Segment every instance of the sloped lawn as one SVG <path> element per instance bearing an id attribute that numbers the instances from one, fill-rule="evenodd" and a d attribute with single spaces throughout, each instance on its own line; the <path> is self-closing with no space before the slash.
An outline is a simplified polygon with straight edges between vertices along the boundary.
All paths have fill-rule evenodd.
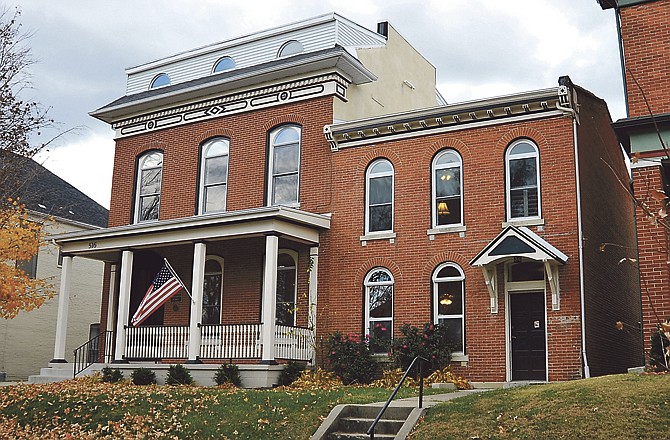
<path id="1" fill-rule="evenodd" d="M 86 380 L 78 380 L 45 385 L 20 385 L 0 388 L 0 438 L 37 438 L 41 439 L 62 438 L 86 439 L 91 438 L 133 438 L 198 439 L 205 438 L 228 439 L 308 439 L 333 407 L 339 403 L 367 403 L 385 400 L 390 393 L 389 389 L 344 387 L 313 391 L 281 389 L 269 390 L 249 390 L 180 386 L 136 386 L 128 384 L 108 384 Z M 415 389 L 402 389 L 399 397 L 418 395 Z"/>
<path id="2" fill-rule="evenodd" d="M 425 419 L 411 436 L 411 440 L 445 439 L 670 439 L 670 375 L 644 376 L 628 374 L 568 382 L 495 391 L 464 397 L 432 408 Z"/>

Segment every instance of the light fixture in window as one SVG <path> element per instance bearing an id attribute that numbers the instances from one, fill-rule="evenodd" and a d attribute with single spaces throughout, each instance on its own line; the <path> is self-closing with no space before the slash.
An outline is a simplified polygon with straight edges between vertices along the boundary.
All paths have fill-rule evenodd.
<path id="1" fill-rule="evenodd" d="M 440 300 L 440 304 L 443 305 L 451 305 L 453 302 L 453 296 L 449 294 L 445 294 Z"/>
<path id="2" fill-rule="evenodd" d="M 439 178 L 444 181 L 445 180 L 451 180 L 452 176 L 453 175 L 446 173 L 448 174 L 444 174 Z"/>
<path id="3" fill-rule="evenodd" d="M 446 202 L 444 201 L 440 201 L 442 202 L 439 202 L 437 207 L 438 215 L 449 215 L 450 213 Z"/>

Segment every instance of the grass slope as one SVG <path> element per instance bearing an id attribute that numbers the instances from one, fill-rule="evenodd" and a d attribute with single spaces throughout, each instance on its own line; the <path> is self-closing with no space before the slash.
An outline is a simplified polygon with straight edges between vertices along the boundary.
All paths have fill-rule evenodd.
<path id="1" fill-rule="evenodd" d="M 540 439 L 657 439 L 670 438 L 670 375 L 643 376 L 628 374 L 536 386 L 492 391 L 459 399 L 434 407 L 411 436 L 411 440 L 438 439 Z"/>

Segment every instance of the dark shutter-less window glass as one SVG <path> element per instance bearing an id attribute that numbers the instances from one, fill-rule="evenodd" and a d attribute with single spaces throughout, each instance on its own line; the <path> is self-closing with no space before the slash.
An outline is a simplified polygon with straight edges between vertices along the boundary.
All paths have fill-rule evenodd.
<path id="1" fill-rule="evenodd" d="M 434 323 L 447 327 L 447 331 L 452 350 L 456 353 L 464 353 L 464 275 L 460 267 L 452 263 L 444 263 L 437 267 L 433 275 L 433 285 Z"/>
<path id="2" fill-rule="evenodd" d="M 536 146 L 528 141 L 519 141 L 510 147 L 507 154 L 507 177 L 508 199 L 508 218 L 512 219 L 516 218 L 535 217 L 539 217 L 540 207 L 539 176 L 539 154 Z"/>
<path id="3" fill-rule="evenodd" d="M 277 266 L 276 313 L 276 324 L 291 326 L 295 326 L 295 321 L 296 281 L 296 263 L 292 256 L 286 253 L 281 253 L 278 255 Z"/>
<path id="4" fill-rule="evenodd" d="M 273 131 L 270 136 L 270 164 L 271 174 L 269 178 L 269 205 L 286 205 L 297 204 L 299 199 L 299 181 L 300 159 L 301 135 L 300 128 L 295 126 L 287 126 Z"/>
<path id="5" fill-rule="evenodd" d="M 160 198 L 162 177 L 163 157 L 163 153 L 154 151 L 146 154 L 140 158 L 139 163 L 138 184 L 136 206 L 136 221 L 139 222 L 151 220 L 156 220 L 159 218 Z"/>
<path id="6" fill-rule="evenodd" d="M 227 139 L 221 138 L 216 138 L 209 141 L 203 145 L 202 152 L 203 156 L 201 184 L 201 202 L 200 213 L 208 212 L 223 211 L 226 209 L 227 186 L 229 155 L 229 143 Z"/>
<path id="7" fill-rule="evenodd" d="M 221 306 L 223 287 L 223 268 L 220 262 L 214 259 L 206 259 L 203 289 L 202 324 L 207 325 L 215 325 L 221 323 Z"/>
<path id="8" fill-rule="evenodd" d="M 393 331 L 393 296 L 394 282 L 390 273 L 386 269 L 380 268 L 372 270 L 366 277 L 364 284 L 365 285 L 367 309 L 366 310 L 366 332 L 370 337 L 370 347 L 373 352 L 382 353 L 387 351 L 390 345 Z"/>
<path id="9" fill-rule="evenodd" d="M 460 157 L 456 152 L 447 150 L 437 155 L 433 161 L 433 227 L 452 225 L 457 225 L 462 224 L 462 178 L 461 180 L 462 165 Z"/>
<path id="10" fill-rule="evenodd" d="M 392 231 L 393 227 L 393 187 L 394 183 L 393 168 L 391 164 L 388 160 L 382 159 L 373 163 L 369 168 L 367 174 L 367 224 L 366 233 L 388 231 Z"/>

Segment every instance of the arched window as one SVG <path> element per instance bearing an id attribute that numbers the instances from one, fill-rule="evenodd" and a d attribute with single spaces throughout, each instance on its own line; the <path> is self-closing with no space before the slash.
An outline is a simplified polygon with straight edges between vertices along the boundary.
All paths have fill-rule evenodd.
<path id="1" fill-rule="evenodd" d="M 232 58 L 228 56 L 224 56 L 218 60 L 215 64 L 213 68 L 212 73 L 216 73 L 225 71 L 233 69 L 236 67 L 236 63 Z"/>
<path id="2" fill-rule="evenodd" d="M 451 263 L 443 263 L 435 269 L 432 277 L 433 287 L 433 323 L 447 327 L 453 352 L 458 353 L 464 353 L 464 281 L 465 277 L 462 270 L 458 265 Z"/>
<path id="3" fill-rule="evenodd" d="M 365 333 L 370 336 L 370 348 L 376 353 L 386 353 L 390 345 L 393 331 L 393 309 L 394 279 L 390 272 L 384 268 L 374 268 L 367 275 L 364 282 L 365 292 Z"/>
<path id="4" fill-rule="evenodd" d="M 161 73 L 157 75 L 151 81 L 149 89 L 153 89 L 161 87 L 170 85 L 171 82 L 169 76 L 165 73 Z"/>
<path id="5" fill-rule="evenodd" d="M 432 194 L 433 198 L 432 211 L 432 219 L 433 227 L 452 225 L 463 225 L 462 208 L 463 203 L 462 192 L 462 162 L 458 153 L 452 150 L 444 150 L 435 156 L 432 163 Z"/>
<path id="6" fill-rule="evenodd" d="M 227 139 L 218 137 L 210 140 L 204 143 L 201 150 L 201 162 L 200 203 L 199 212 L 202 214 L 207 212 L 224 211 L 226 207 L 227 186 L 229 155 L 229 142 Z"/>
<path id="7" fill-rule="evenodd" d="M 268 206 L 281 205 L 297 205 L 299 201 L 299 178 L 301 147 L 301 130 L 299 126 L 290 125 L 279 127 L 271 132 L 269 138 L 269 149 L 268 201 Z"/>
<path id="8" fill-rule="evenodd" d="M 221 323 L 221 309 L 223 290 L 223 259 L 215 256 L 209 256 L 206 258 L 205 267 L 202 306 L 202 319 L 201 323 L 204 325 L 217 325 Z"/>
<path id="9" fill-rule="evenodd" d="M 540 218 L 540 185 L 539 162 L 539 151 L 536 145 L 528 139 L 522 139 L 511 144 L 506 153 L 506 161 L 507 219 Z"/>
<path id="10" fill-rule="evenodd" d="M 288 326 L 294 326 L 295 322 L 297 277 L 296 263 L 297 259 L 297 252 L 286 250 L 280 250 L 277 259 L 277 276 L 276 299 L 276 324 Z"/>
<path id="11" fill-rule="evenodd" d="M 291 40 L 286 42 L 280 47 L 277 57 L 285 57 L 293 55 L 300 53 L 304 51 L 303 45 L 299 41 L 295 40 Z"/>
<path id="12" fill-rule="evenodd" d="M 389 232 L 393 230 L 394 175 L 394 170 L 391 162 L 385 159 L 378 159 L 371 164 L 366 173 L 366 234 L 378 232 Z"/>
<path id="13" fill-rule="evenodd" d="M 140 157 L 138 161 L 138 172 L 136 180 L 135 222 L 139 222 L 158 219 L 159 215 L 161 188 L 163 161 L 163 153 L 159 151 L 151 151 Z"/>

